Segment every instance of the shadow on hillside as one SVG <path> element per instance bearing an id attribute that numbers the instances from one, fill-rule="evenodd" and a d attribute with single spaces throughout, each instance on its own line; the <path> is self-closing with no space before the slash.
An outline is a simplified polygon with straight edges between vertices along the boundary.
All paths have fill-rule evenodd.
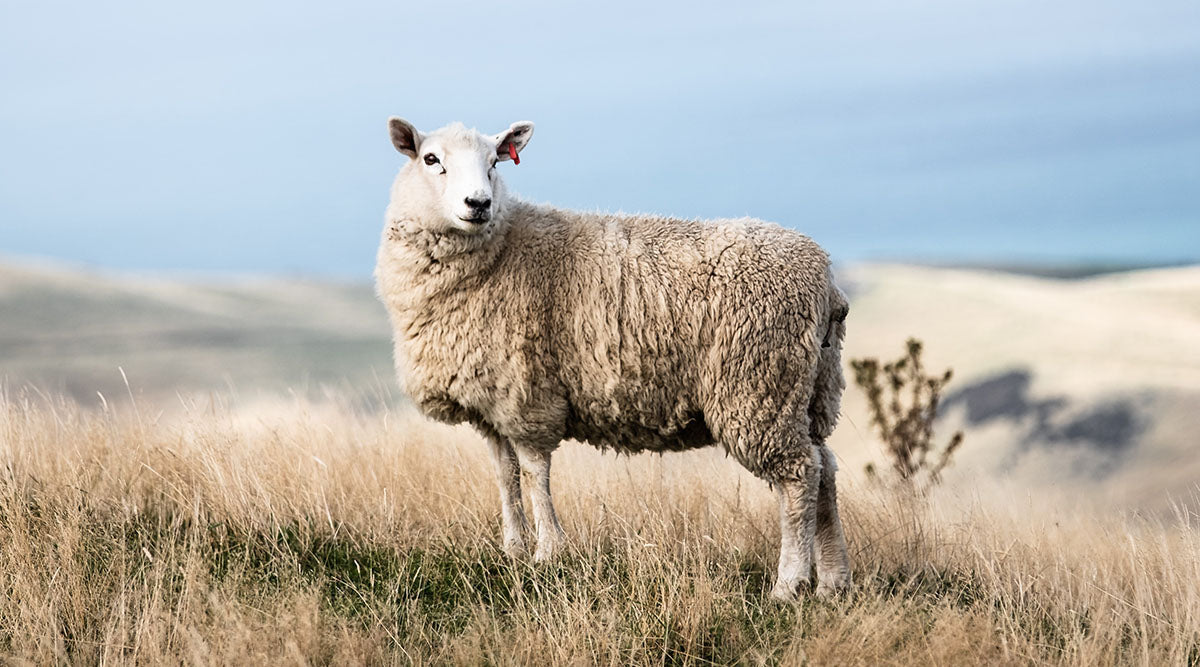
<path id="1" fill-rule="evenodd" d="M 974 383 L 950 393 L 941 404 L 946 411 L 963 405 L 967 423 L 977 427 L 1000 419 L 1014 422 L 1022 432 L 1021 442 L 1006 464 L 1011 467 L 1023 453 L 1036 448 L 1080 447 L 1093 453 L 1090 463 L 1080 460 L 1073 473 L 1098 477 L 1106 476 L 1119 467 L 1127 453 L 1135 447 L 1137 439 L 1146 429 L 1147 424 L 1135 402 L 1130 399 L 1116 399 L 1084 406 L 1073 405 L 1069 397 L 1060 395 L 1047 398 L 1037 398 L 1031 395 L 1032 373 L 1025 369 L 1014 369 Z"/>

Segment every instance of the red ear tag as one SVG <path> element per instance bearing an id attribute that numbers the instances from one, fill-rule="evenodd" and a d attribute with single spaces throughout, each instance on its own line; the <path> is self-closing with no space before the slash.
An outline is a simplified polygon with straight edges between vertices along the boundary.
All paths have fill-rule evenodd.
<path id="1" fill-rule="evenodd" d="M 515 165 L 520 165 L 520 160 L 517 151 L 514 144 L 510 143 L 508 145 L 508 151 L 510 156 L 514 162 Z"/>

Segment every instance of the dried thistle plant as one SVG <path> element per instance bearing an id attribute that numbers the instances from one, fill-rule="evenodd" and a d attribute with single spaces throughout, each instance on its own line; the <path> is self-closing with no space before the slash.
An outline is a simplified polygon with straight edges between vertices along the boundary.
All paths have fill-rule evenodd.
<path id="1" fill-rule="evenodd" d="M 933 427 L 942 390 L 952 377 L 952 370 L 948 369 L 939 377 L 926 375 L 921 361 L 922 343 L 913 337 L 907 340 L 905 356 L 885 364 L 874 358 L 850 360 L 856 383 L 866 393 L 872 422 L 882 439 L 893 469 L 901 482 L 914 487 L 924 489 L 941 482 L 941 473 L 963 442 L 963 432 L 957 431 L 940 451 L 933 443 Z M 865 469 L 869 477 L 878 478 L 874 465 L 869 463 Z"/>

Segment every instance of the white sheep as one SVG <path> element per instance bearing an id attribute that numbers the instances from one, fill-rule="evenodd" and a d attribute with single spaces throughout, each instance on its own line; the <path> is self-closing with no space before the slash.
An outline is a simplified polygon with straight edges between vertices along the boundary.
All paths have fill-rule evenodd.
<path id="1" fill-rule="evenodd" d="M 780 497 L 781 550 L 773 596 L 792 600 L 810 582 L 815 538 L 818 594 L 847 589 L 851 572 L 836 501 L 834 456 L 824 444 L 836 422 L 844 382 L 839 359 L 847 302 L 833 282 L 828 255 L 808 237 L 772 224 L 750 219 L 703 221 L 579 212 L 528 203 L 509 196 L 495 168 L 498 162 L 516 158 L 532 136 L 533 123 L 519 122 L 491 137 L 456 124 L 425 135 L 401 118 L 388 121 L 392 144 L 412 160 L 401 169 L 392 187 L 376 272 L 378 291 L 394 327 L 395 361 L 402 386 L 424 414 L 447 423 L 473 423 L 490 441 L 499 475 L 504 549 L 515 557 L 526 552 L 520 470 L 532 476 L 537 561 L 552 558 L 564 539 L 549 493 L 551 453 L 569 437 L 622 452 L 681 450 L 718 444 L 754 474 L 771 483 Z"/>

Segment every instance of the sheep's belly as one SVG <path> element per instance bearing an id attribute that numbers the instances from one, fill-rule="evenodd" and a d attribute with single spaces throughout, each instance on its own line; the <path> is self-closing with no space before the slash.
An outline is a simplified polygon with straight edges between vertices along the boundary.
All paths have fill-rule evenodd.
<path id="1" fill-rule="evenodd" d="M 688 419 L 679 423 L 653 426 L 631 421 L 604 420 L 580 415 L 572 410 L 567 422 L 567 437 L 604 449 L 612 449 L 624 453 L 633 453 L 647 451 L 678 451 L 713 446 L 715 442 L 705 423 L 703 413 L 697 412 Z"/>

